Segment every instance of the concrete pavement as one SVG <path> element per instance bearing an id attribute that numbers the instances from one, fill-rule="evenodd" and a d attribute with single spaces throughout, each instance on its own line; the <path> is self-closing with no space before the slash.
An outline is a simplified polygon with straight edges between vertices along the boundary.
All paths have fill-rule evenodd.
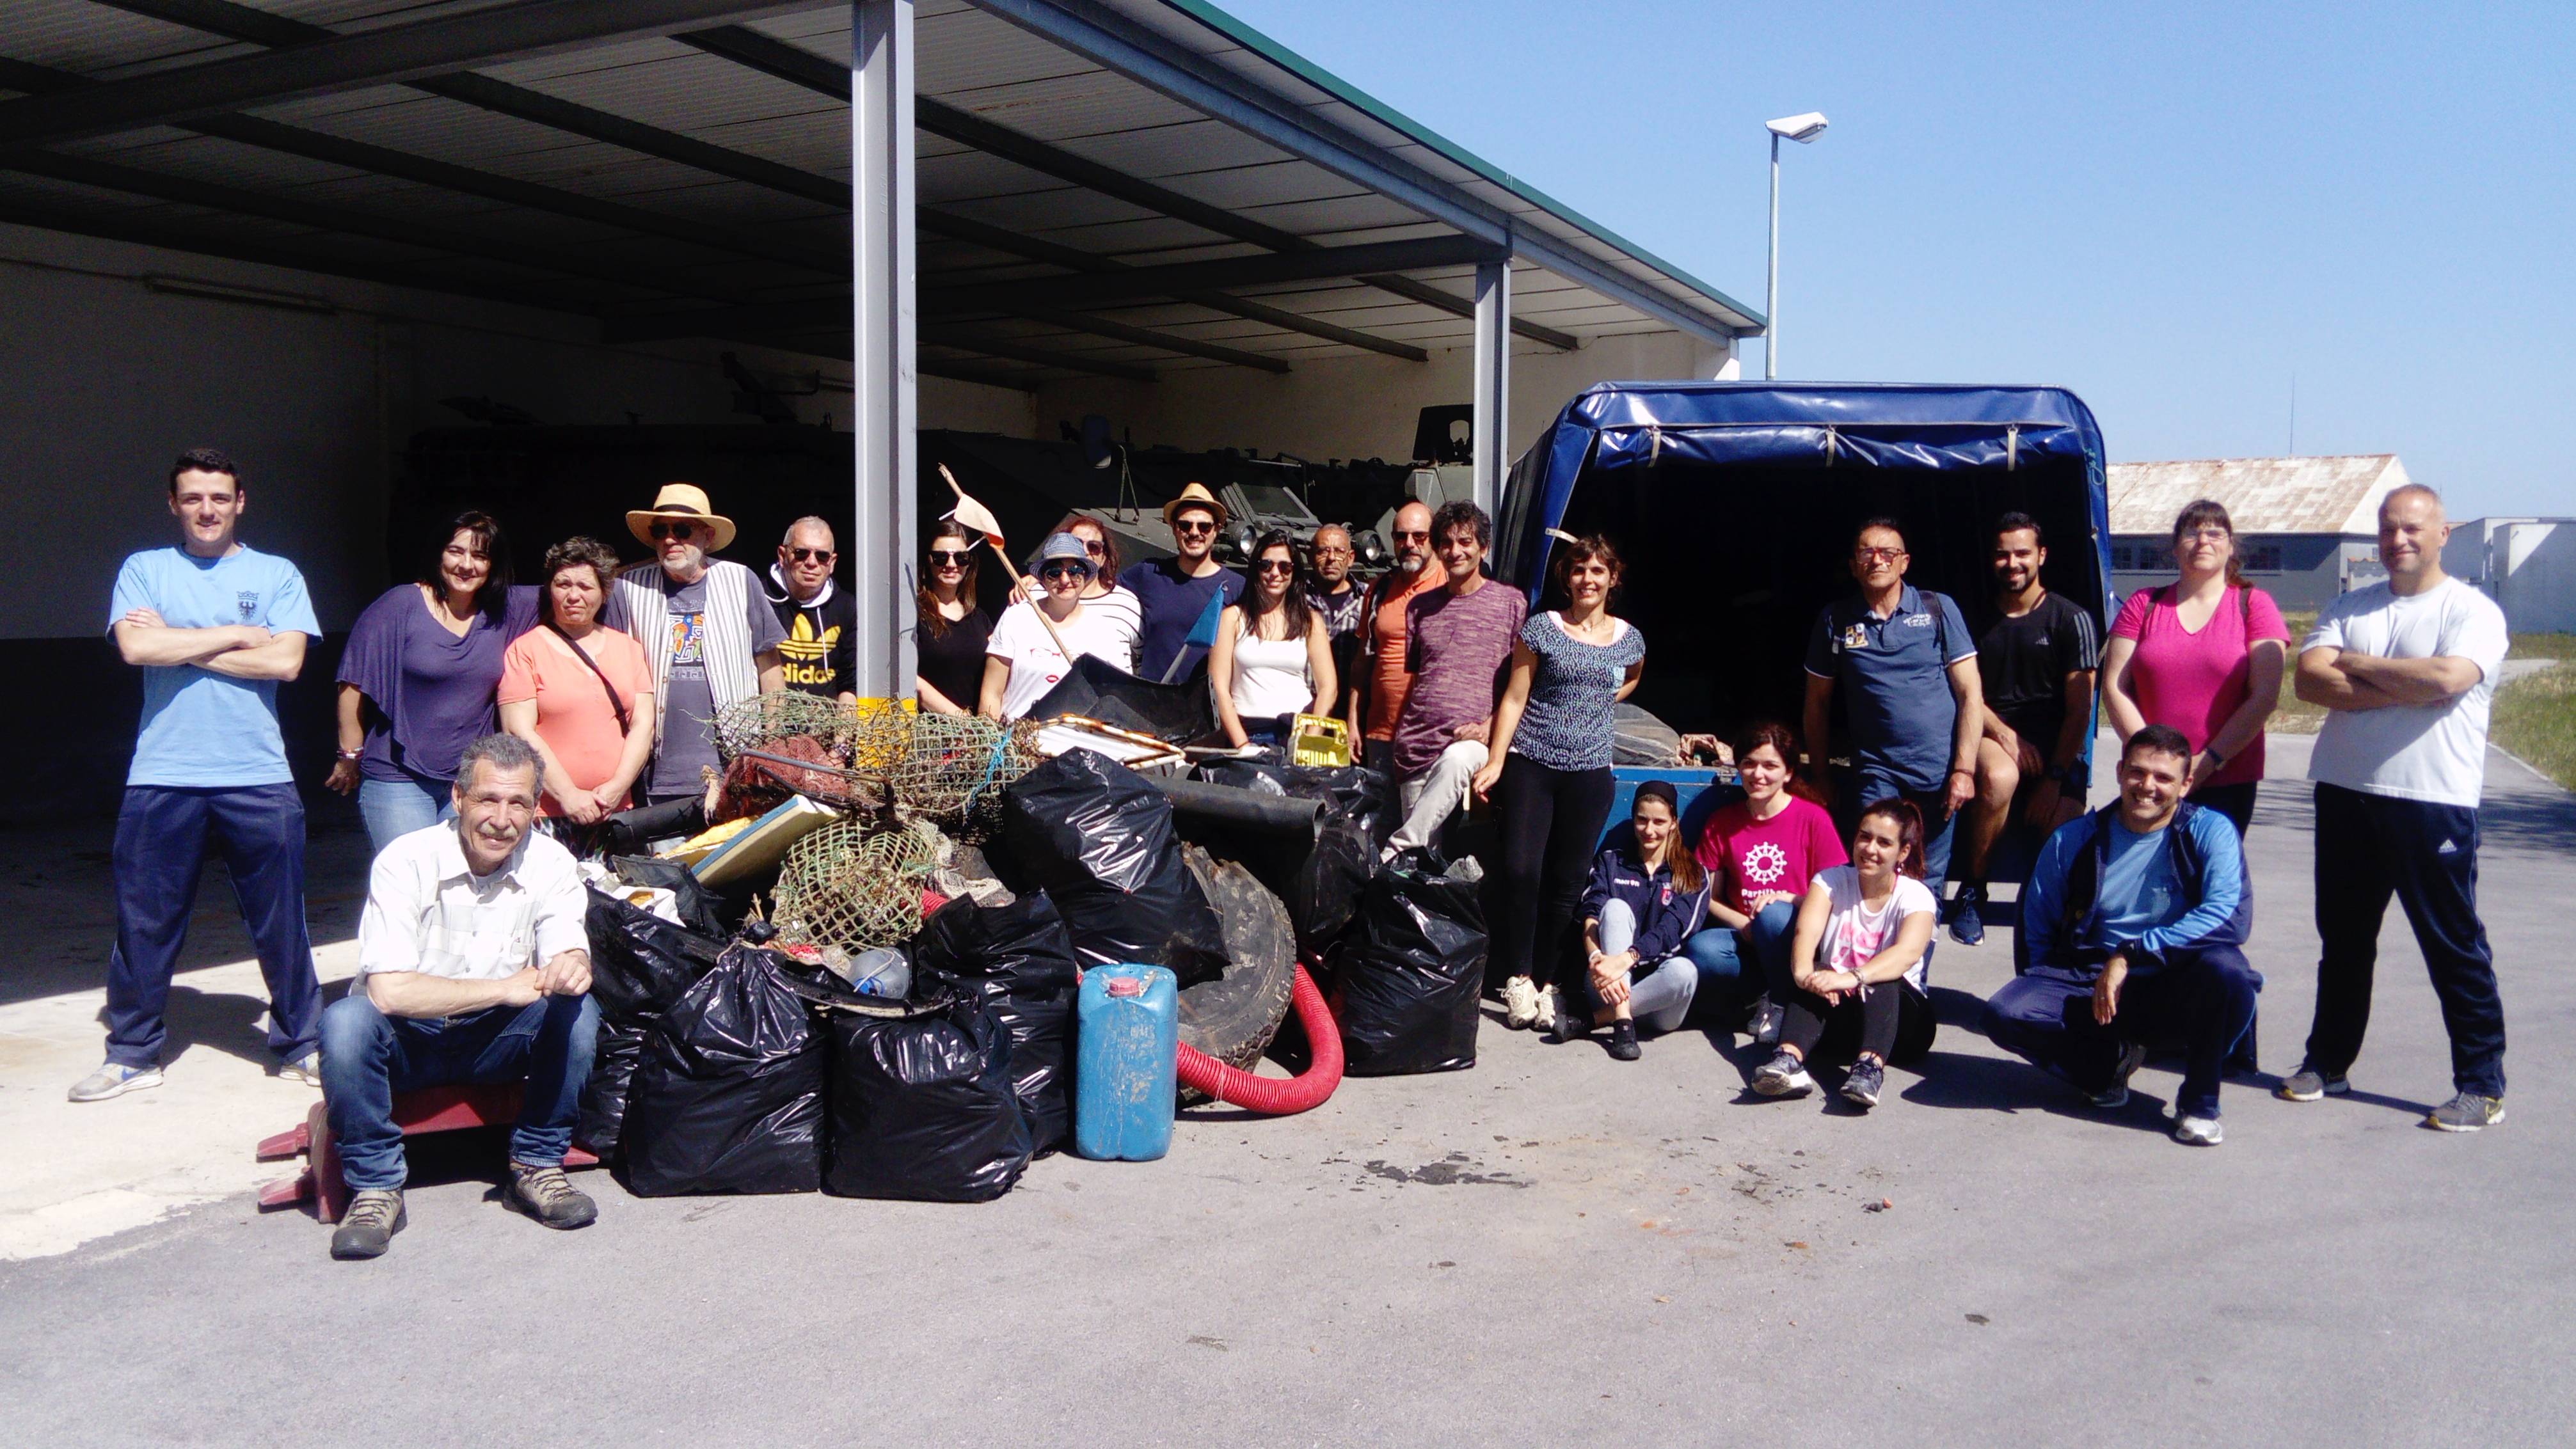
<path id="1" fill-rule="evenodd" d="M 2423 1131 L 2416 1120 L 2449 1091 L 2446 1049 L 2418 956 L 2393 911 L 2356 1097 L 2298 1106 L 2231 1084 L 2223 1148 L 2182 1149 L 2162 1134 L 2174 1063 L 2151 1063 L 2129 1110 L 2103 1115 L 1974 1034 L 1975 1003 L 2009 975 L 2009 936 L 1935 957 L 1944 1030 L 1921 1071 L 1896 1070 L 1877 1113 L 1748 1098 L 1752 1052 L 1693 1032 L 1651 1043 L 1638 1065 L 1488 1027 L 1472 1073 L 1350 1082 L 1320 1111 L 1283 1122 L 1194 1113 L 1162 1164 L 1037 1163 L 1014 1194 L 978 1208 L 787 1198 L 636 1201 L 595 1173 L 602 1223 L 558 1237 L 498 1208 L 481 1158 L 426 1164 L 392 1255 L 371 1265 L 330 1263 L 320 1226 L 225 1196 L 57 1257 L 0 1265 L 0 1441 L 29 1443 L 422 1440 L 798 1441 L 1454 1444 L 1775 1436 L 1804 1443 L 2554 1441 L 2576 1402 L 2559 1335 L 2570 1299 L 2571 1081 L 2576 988 L 2559 969 L 2576 801 L 2499 755 L 2490 768 L 2482 890 L 2513 1032 L 2511 1121 L 2473 1138 Z M 2266 1067 L 2294 1066 L 2313 991 L 2304 740 L 2278 737 L 2253 837 Z M 148 1097 L 91 1108 L 107 1141 Z"/>

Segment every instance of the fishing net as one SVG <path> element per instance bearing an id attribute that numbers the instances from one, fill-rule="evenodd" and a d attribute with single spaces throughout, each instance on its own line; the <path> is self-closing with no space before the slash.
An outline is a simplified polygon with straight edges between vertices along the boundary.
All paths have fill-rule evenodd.
<path id="1" fill-rule="evenodd" d="M 1002 791 L 1041 762 L 1032 745 L 1037 726 L 1028 723 L 1006 726 L 978 717 L 923 715 L 913 719 L 906 754 L 886 775 L 894 799 L 899 806 L 935 821 L 964 840 L 989 839 L 998 821 Z"/>
<path id="2" fill-rule="evenodd" d="M 936 829 L 925 826 L 891 830 L 854 819 L 843 819 L 803 836 L 786 853 L 778 878 L 773 919 L 783 942 L 855 951 L 901 943 L 918 931 L 922 917 L 921 889 L 947 853 L 947 843 Z"/>
<path id="3" fill-rule="evenodd" d="M 850 765 L 861 733 L 861 719 L 852 709 L 828 698 L 792 691 L 778 693 L 758 694 L 718 709 L 711 722 L 719 755 L 729 763 L 748 751 L 776 753 L 780 744 L 796 736 L 811 740 L 832 763 Z"/>
<path id="4" fill-rule="evenodd" d="M 979 717 L 931 715 L 882 706 L 854 708 L 812 696 L 788 693 L 757 696 L 719 710 L 714 726 L 726 768 L 714 820 L 757 815 L 800 793 L 837 808 L 934 822 L 966 839 L 988 839 L 997 824 L 1001 791 L 1041 761 L 1032 746 L 1037 724 L 1002 725 Z"/>

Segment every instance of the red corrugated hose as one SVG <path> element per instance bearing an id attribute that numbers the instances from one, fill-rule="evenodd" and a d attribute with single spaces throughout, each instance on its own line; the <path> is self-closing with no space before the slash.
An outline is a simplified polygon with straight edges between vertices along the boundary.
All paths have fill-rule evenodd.
<path id="1" fill-rule="evenodd" d="M 1179 1047 L 1177 1069 L 1179 1083 L 1213 1098 L 1263 1115 L 1290 1115 L 1307 1111 L 1327 1100 L 1337 1088 L 1345 1068 L 1343 1048 L 1337 1024 L 1301 961 L 1293 967 L 1292 1002 L 1310 1045 L 1310 1063 L 1305 1071 L 1290 1079 L 1266 1078 L 1229 1066 L 1184 1044 Z"/>

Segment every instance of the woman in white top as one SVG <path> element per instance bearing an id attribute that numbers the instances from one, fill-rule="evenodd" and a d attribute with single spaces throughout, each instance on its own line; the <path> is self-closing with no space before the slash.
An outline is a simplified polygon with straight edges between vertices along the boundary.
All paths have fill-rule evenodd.
<path id="1" fill-rule="evenodd" d="M 1112 615 L 1093 612 L 1080 596 L 1095 572 L 1081 539 L 1061 532 L 1048 538 L 1039 553 L 1037 576 L 1044 591 L 1034 604 L 1014 604 L 997 622 L 989 639 L 978 712 L 987 718 L 1010 723 L 1028 714 L 1072 669 L 1072 659 L 1087 655 L 1101 658 L 1124 670 L 1133 670 L 1132 636 L 1122 633 Z"/>
<path id="2" fill-rule="evenodd" d="M 1100 627 L 1124 636 L 1129 663 L 1121 666 L 1130 669 L 1142 627 L 1142 604 L 1136 594 L 1115 582 L 1123 562 L 1117 540 L 1097 519 L 1074 510 L 1059 520 L 1049 534 L 1070 534 L 1082 541 L 1094 573 L 1080 596 L 1086 614 L 1098 617 Z M 1032 573 L 1021 580 L 1029 598 L 1036 599 L 1044 593 L 1040 582 Z"/>
<path id="3" fill-rule="evenodd" d="M 1296 546 L 1289 531 L 1274 529 L 1261 536 L 1254 548 L 1250 586 L 1241 603 L 1225 607 L 1210 654 L 1210 678 L 1220 723 L 1234 747 L 1284 745 L 1296 712 L 1321 712 L 1336 696 L 1337 684 L 1325 622 L 1308 604 L 1296 580 Z"/>
<path id="4" fill-rule="evenodd" d="M 1859 1050 L 1840 1095 L 1864 1111 L 1878 1104 L 1886 1063 L 1895 1055 L 1915 1060 L 1928 1050 L 1935 1025 L 1924 977 L 1938 904 L 1923 880 L 1923 819 L 1912 802 L 1892 797 L 1866 805 L 1853 831 L 1850 864 L 1819 871 L 1801 899 L 1790 956 L 1794 987 L 1782 1005 L 1779 1051 L 1753 1076 L 1752 1089 L 1766 1097 L 1804 1097 L 1814 1086 L 1804 1064 L 1830 1028 L 1858 1029 Z"/>

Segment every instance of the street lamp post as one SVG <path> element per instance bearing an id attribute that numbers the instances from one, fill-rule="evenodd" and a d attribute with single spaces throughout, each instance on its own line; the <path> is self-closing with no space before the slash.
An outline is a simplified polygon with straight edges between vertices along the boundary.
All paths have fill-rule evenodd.
<path id="1" fill-rule="evenodd" d="M 1779 233 L 1779 160 L 1781 139 L 1810 144 L 1827 129 L 1828 121 L 1822 113 L 1811 112 L 1766 122 L 1770 138 L 1770 193 L 1768 283 L 1766 295 L 1765 380 L 1776 379 L 1778 321 L 1777 296 Z"/>

